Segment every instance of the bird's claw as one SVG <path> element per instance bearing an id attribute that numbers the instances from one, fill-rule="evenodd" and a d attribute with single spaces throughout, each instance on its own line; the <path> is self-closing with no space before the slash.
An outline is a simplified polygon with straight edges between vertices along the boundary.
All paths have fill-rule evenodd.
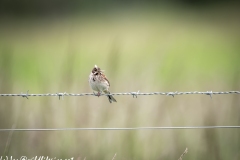
<path id="1" fill-rule="evenodd" d="M 97 93 L 93 92 L 94 95 L 99 97 L 101 94 L 100 92 Z"/>
<path id="2" fill-rule="evenodd" d="M 99 91 L 97 95 L 99 97 L 101 94 Z"/>

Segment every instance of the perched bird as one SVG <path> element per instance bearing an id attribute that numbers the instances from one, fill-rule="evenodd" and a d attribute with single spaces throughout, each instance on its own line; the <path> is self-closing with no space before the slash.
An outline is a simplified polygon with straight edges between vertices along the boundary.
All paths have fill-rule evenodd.
<path id="1" fill-rule="evenodd" d="M 96 91 L 99 93 L 96 95 L 101 96 L 99 95 L 103 92 L 106 94 L 110 94 L 109 90 L 108 90 L 110 86 L 110 83 L 107 78 L 103 73 L 103 69 L 102 71 L 99 67 L 96 66 L 98 65 L 95 65 L 91 72 L 89 76 L 89 85 L 91 86 L 92 90 Z M 108 99 L 110 103 L 115 102 L 117 102 L 115 98 L 111 95 L 108 95 Z"/>

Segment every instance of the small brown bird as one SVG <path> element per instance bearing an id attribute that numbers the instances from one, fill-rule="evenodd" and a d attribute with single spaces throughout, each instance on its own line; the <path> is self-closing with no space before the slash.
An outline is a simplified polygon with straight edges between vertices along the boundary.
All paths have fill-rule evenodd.
<path id="1" fill-rule="evenodd" d="M 98 95 L 99 97 L 101 93 L 104 92 L 106 94 L 110 94 L 109 90 L 108 90 L 110 86 L 110 83 L 107 78 L 103 73 L 103 69 L 102 71 L 99 67 L 96 66 L 98 65 L 95 65 L 91 72 L 89 76 L 89 84 L 93 90 L 98 92 L 97 96 Z M 108 98 L 110 103 L 115 102 L 117 102 L 115 98 L 111 95 L 108 95 Z"/>

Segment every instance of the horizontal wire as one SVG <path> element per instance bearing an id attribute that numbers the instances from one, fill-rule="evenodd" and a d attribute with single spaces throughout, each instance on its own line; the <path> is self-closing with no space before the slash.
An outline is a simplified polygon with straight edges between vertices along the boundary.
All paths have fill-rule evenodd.
<path id="1" fill-rule="evenodd" d="M 210 91 L 202 92 L 197 91 L 187 92 L 177 92 L 179 91 L 171 92 L 156 92 L 144 93 L 140 93 L 139 91 L 137 92 L 132 92 L 118 93 L 104 94 L 100 94 L 100 97 L 101 96 L 116 95 L 114 96 L 123 95 L 132 95 L 132 96 L 137 98 L 138 95 L 144 95 L 142 96 L 151 95 L 162 95 L 171 96 L 173 97 L 179 95 L 199 94 L 209 95 L 212 99 L 212 95 L 219 94 L 240 94 L 240 91 L 226 91 L 214 92 Z M 65 93 L 56 93 L 36 94 L 28 94 L 28 90 L 27 93 L 13 94 L 0 94 L 0 96 L 17 96 L 26 97 L 28 100 L 28 97 L 33 96 L 58 96 L 59 98 L 65 96 L 99 96 L 99 95 L 98 95 L 94 93 L 82 93 L 78 94 L 70 93 L 63 92 Z"/>
<path id="2" fill-rule="evenodd" d="M 240 129 L 240 126 L 191 126 L 187 127 L 141 127 L 123 128 L 58 128 L 40 129 L 7 129 L 0 129 L 0 132 L 9 131 L 70 131 L 87 130 L 159 130 L 176 129 L 215 129 L 217 128 L 224 129 L 228 128 L 233 129 Z"/>
<path id="3" fill-rule="evenodd" d="M 199 126 L 193 127 L 194 126 L 190 127 L 145 127 L 125 128 L 60 128 L 40 129 L 0 129 L 0 132 L 7 131 L 67 131 L 86 130 L 154 130 L 173 129 L 205 129 L 224 128 L 240 128 L 240 126 Z M 115 93 L 107 94 L 101 94 L 100 96 L 115 95 L 132 95 L 132 96 L 137 98 L 138 95 L 161 95 L 172 96 L 179 95 L 198 94 L 203 94 L 208 95 L 212 98 L 213 93 L 214 94 L 240 94 L 240 91 L 234 91 L 214 92 L 210 91 L 202 92 L 195 91 L 191 92 L 161 92 L 143 93 L 139 93 L 139 91 L 137 92 Z M 90 96 L 88 95 L 95 96 L 99 96 L 94 93 L 83 93 L 79 94 L 67 93 L 66 92 L 62 93 L 50 94 L 52 93 L 42 94 L 28 94 L 28 90 L 26 94 L 20 93 L 22 94 L 0 94 L 0 96 L 18 96 L 25 97 L 28 99 L 29 96 L 58 96 L 59 98 L 65 96 Z"/>

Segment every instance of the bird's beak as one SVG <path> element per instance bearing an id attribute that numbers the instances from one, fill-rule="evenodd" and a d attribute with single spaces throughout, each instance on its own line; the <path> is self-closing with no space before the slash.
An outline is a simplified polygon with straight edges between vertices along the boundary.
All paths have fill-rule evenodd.
<path id="1" fill-rule="evenodd" d="M 98 68 L 96 64 L 95 67 L 96 68 Z"/>

